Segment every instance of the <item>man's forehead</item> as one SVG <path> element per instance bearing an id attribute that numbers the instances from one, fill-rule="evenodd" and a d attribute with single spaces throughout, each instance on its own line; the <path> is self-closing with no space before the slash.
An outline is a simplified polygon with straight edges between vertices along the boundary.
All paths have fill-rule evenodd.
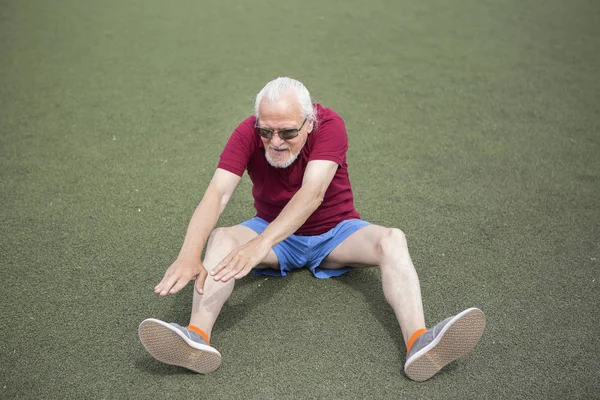
<path id="1" fill-rule="evenodd" d="M 259 119 L 263 120 L 268 119 L 290 119 L 295 120 L 302 117 L 301 108 L 299 102 L 296 97 L 292 95 L 293 96 L 283 96 L 277 100 L 270 100 L 264 97 L 259 106 Z"/>

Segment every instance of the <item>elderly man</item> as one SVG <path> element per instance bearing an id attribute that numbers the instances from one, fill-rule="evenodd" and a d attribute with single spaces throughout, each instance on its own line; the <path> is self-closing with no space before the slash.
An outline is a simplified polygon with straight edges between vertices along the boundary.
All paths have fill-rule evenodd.
<path id="1" fill-rule="evenodd" d="M 215 173 L 191 219 L 180 253 L 153 291 L 162 296 L 178 293 L 190 280 L 196 280 L 190 321 L 187 327 L 148 318 L 139 325 L 139 338 L 151 355 L 161 362 L 186 368 L 199 373 L 210 373 L 219 367 L 222 355 L 209 344 L 213 327 L 222 307 L 232 293 L 235 280 L 243 278 L 252 270 L 258 275 L 283 276 L 292 269 L 306 267 L 318 278 L 337 277 L 352 268 L 378 266 L 381 271 L 383 291 L 397 318 L 407 349 L 404 371 L 409 378 L 418 381 L 429 379 L 446 365 L 474 348 L 482 334 L 486 318 L 478 308 L 470 308 L 426 330 L 418 277 L 410 257 L 405 236 L 401 230 L 372 224 L 362 220 L 354 207 L 346 160 L 348 140 L 343 119 L 332 110 L 313 103 L 304 84 L 289 78 L 278 78 L 268 83 L 256 97 L 255 114 L 242 122 L 228 140 Z M 214 228 L 245 170 L 251 179 L 256 216 L 235 226 Z M 201 262 L 201 252 L 207 244 L 205 258 Z"/>

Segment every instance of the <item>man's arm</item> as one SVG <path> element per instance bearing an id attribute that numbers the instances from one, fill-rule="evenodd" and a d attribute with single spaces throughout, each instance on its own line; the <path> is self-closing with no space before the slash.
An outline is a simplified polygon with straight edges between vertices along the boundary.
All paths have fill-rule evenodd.
<path id="1" fill-rule="evenodd" d="M 322 202 L 326 191 L 338 168 L 338 164 L 332 161 L 320 160 L 309 161 L 305 171 L 301 188 L 295 194 L 275 220 L 271 222 L 265 230 L 253 240 L 233 251 L 216 266 L 211 273 L 215 279 L 225 282 L 232 278 L 239 279 L 248 274 L 250 270 L 258 265 L 266 256 L 271 248 L 298 230 Z"/>
<path id="2" fill-rule="evenodd" d="M 190 280 L 195 279 L 198 292 L 202 294 L 205 280 L 207 273 L 200 260 L 203 249 L 220 216 L 242 177 L 222 169 L 217 169 L 190 221 L 182 247 L 176 260 L 168 269 L 160 283 L 155 287 L 154 292 L 163 296 L 176 293 L 184 287 Z"/>
<path id="3" fill-rule="evenodd" d="M 320 205 L 324 199 L 325 193 L 337 170 L 338 164 L 331 161 L 319 160 L 309 162 L 305 171 L 301 188 L 298 191 L 284 208 L 278 217 L 270 223 L 261 235 L 257 239 L 264 241 L 271 248 L 291 235 L 299 229 Z"/>

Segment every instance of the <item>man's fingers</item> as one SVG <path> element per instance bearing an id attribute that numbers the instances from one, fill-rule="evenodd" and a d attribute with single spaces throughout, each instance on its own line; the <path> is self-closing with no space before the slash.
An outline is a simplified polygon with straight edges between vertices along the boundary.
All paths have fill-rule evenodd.
<path id="1" fill-rule="evenodd" d="M 230 254 L 220 261 L 211 272 L 211 275 L 214 276 L 216 275 L 222 270 L 226 267 L 227 267 L 232 257 L 232 256 L 231 252 Z"/>
<path id="2" fill-rule="evenodd" d="M 168 292 L 168 294 L 174 294 L 181 290 L 182 288 L 186 286 L 190 279 L 184 277 L 180 277 L 174 284 Z"/>
<path id="3" fill-rule="evenodd" d="M 240 279 L 247 275 L 250 270 L 255 266 L 253 263 L 252 258 L 244 255 L 243 248 L 242 251 L 236 250 L 233 251 L 219 263 L 216 266 L 210 273 L 215 281 L 228 282 L 231 278 Z"/>
<path id="4" fill-rule="evenodd" d="M 158 294 L 161 292 L 164 285 L 167 280 L 170 276 L 169 272 L 166 272 L 161 281 L 155 286 L 154 291 L 157 295 Z"/>
<path id="5" fill-rule="evenodd" d="M 233 259 L 221 268 L 218 272 L 214 277 L 215 282 L 216 281 L 220 281 L 225 282 L 228 280 L 224 280 L 224 277 L 228 275 L 235 267 L 236 266 L 238 261 L 237 259 Z"/>
<path id="6" fill-rule="evenodd" d="M 213 276 L 215 281 L 217 281 L 234 266 L 237 258 L 234 252 L 230 252 L 225 258 L 223 258 L 211 272 L 211 276 Z"/>
<path id="7" fill-rule="evenodd" d="M 170 275 L 167 279 L 163 284 L 158 294 L 162 296 L 166 296 L 174 285 L 179 280 L 179 276 L 175 275 Z"/>
<path id="8" fill-rule="evenodd" d="M 204 295 L 204 285 L 207 275 L 208 275 L 205 269 L 202 269 L 199 274 L 196 278 L 195 287 L 198 293 L 202 295 L 203 293 Z"/>
<path id="9" fill-rule="evenodd" d="M 220 280 L 220 281 L 225 282 L 226 282 L 235 276 L 243 270 L 246 264 L 246 260 L 241 260 L 237 259 L 239 260 L 235 260 L 235 262 L 231 267 L 231 268 L 221 275 Z"/>
<path id="10" fill-rule="evenodd" d="M 238 280 L 246 276 L 250 271 L 250 269 L 246 268 L 243 269 L 243 270 L 237 273 L 234 277 L 234 279 Z"/>

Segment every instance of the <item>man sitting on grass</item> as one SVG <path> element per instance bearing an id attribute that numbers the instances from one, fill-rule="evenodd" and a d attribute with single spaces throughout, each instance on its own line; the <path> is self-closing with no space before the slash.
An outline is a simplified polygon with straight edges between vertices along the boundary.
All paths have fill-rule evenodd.
<path id="1" fill-rule="evenodd" d="M 348 141 L 344 121 L 337 113 L 311 101 L 309 93 L 303 84 L 290 78 L 278 78 L 268 83 L 256 97 L 255 114 L 242 122 L 228 140 L 215 173 L 191 219 L 181 251 L 153 291 L 162 296 L 178 293 L 190 280 L 195 280 L 191 317 L 187 327 L 148 318 L 139 325 L 139 338 L 151 356 L 162 362 L 183 367 L 199 373 L 216 371 L 221 362 L 221 354 L 209 344 L 212 330 L 221 309 L 232 293 L 235 280 L 243 278 L 252 270 L 258 275 L 283 276 L 293 269 L 307 267 L 318 279 L 338 276 L 353 268 L 377 265 L 381 271 L 383 291 L 397 318 L 407 349 L 404 371 L 410 379 L 421 381 L 428 379 L 449 363 L 473 349 L 482 335 L 486 319 L 480 309 L 470 308 L 426 330 L 419 281 L 408 251 L 405 235 L 401 230 L 372 224 L 362 220 L 354 207 L 346 160 Z M 251 179 L 256 216 L 235 226 L 214 228 L 245 171 Z M 200 256 L 207 243 L 204 261 Z"/>

